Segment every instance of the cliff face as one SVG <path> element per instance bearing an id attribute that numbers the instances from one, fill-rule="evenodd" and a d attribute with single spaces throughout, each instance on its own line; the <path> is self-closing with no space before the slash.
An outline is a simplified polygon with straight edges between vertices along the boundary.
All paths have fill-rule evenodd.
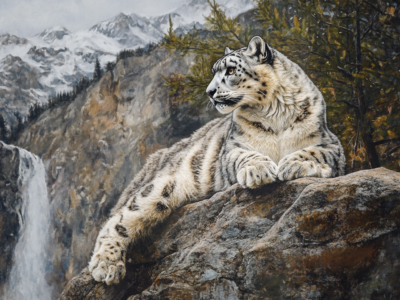
<path id="1" fill-rule="evenodd" d="M 127 277 L 117 286 L 108 286 L 94 281 L 86 269 L 67 285 L 60 299 L 127 299 L 131 300 L 148 299 L 346 299 L 400 299 L 398 280 L 400 273 L 400 174 L 380 167 L 374 170 L 364 171 L 333 179 L 303 179 L 269 185 L 257 190 L 244 190 L 236 185 L 224 192 L 218 193 L 210 199 L 187 205 L 172 214 L 167 221 L 156 228 L 150 237 L 132 246 L 127 257 Z"/>
<path id="2" fill-rule="evenodd" d="M 20 214 L 22 202 L 20 187 L 18 183 L 20 159 L 18 148 L 6 145 L 0 141 L 0 242 L 0 296 L 9 275 L 12 265 L 13 251 L 17 241 L 20 226 L 18 214 Z"/>
<path id="3" fill-rule="evenodd" d="M 161 148 L 167 147 L 186 136 L 216 116 L 216 114 L 185 105 L 175 105 L 169 96 L 162 76 L 168 76 L 172 73 L 187 73 L 191 61 L 190 57 L 181 58 L 162 49 L 157 49 L 149 56 L 129 58 L 118 63 L 113 73 L 107 72 L 98 84 L 80 96 L 72 103 L 47 111 L 20 136 L 18 145 L 41 157 L 47 169 L 49 192 L 51 198 L 52 220 L 52 245 L 49 252 L 52 257 L 48 281 L 55 286 L 54 297 L 58 296 L 63 286 L 87 265 L 95 240 L 101 225 L 107 218 L 110 210 L 116 202 L 120 194 L 140 169 L 148 155 Z"/>

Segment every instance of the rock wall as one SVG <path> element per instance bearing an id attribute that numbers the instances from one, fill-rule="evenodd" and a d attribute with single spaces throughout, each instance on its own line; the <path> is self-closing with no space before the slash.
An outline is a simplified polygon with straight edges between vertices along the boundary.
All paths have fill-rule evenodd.
<path id="1" fill-rule="evenodd" d="M 172 214 L 167 221 L 156 228 L 150 237 L 132 246 L 127 257 L 127 276 L 118 286 L 108 286 L 94 281 L 86 268 L 69 283 L 62 294 L 59 300 L 100 299 L 158 300 L 167 299 L 337 299 L 400 299 L 400 287 L 398 283 L 400 276 L 400 173 L 381 168 L 330 179 L 310 178 L 272 184 L 256 190 L 244 190 L 237 185 L 206 200 L 187 205 Z"/>
<path id="2" fill-rule="evenodd" d="M 10 273 L 12 265 L 13 251 L 17 242 L 18 234 L 20 227 L 19 218 L 18 214 L 21 210 L 22 201 L 20 187 L 18 183 L 19 173 L 20 157 L 18 148 L 7 145 L 0 141 L 0 242 L 0 295 L 2 295 L 2 291 Z"/>
<path id="3" fill-rule="evenodd" d="M 45 164 L 47 172 L 52 214 L 52 245 L 50 250 L 53 263 L 48 274 L 48 281 L 55 287 L 53 297 L 57 299 L 64 285 L 87 265 L 97 235 L 101 225 L 107 218 L 110 210 L 116 202 L 120 194 L 143 165 L 148 155 L 161 148 L 167 147 L 191 133 L 216 116 L 215 112 L 199 109 L 185 104 L 177 105 L 169 95 L 162 76 L 168 76 L 173 73 L 186 73 L 191 63 L 191 57 L 180 58 L 179 54 L 171 53 L 163 49 L 157 49 L 148 55 L 120 60 L 113 73 L 107 72 L 97 84 L 79 97 L 73 102 L 45 112 L 23 132 L 18 141 L 18 145 L 41 157 Z"/>

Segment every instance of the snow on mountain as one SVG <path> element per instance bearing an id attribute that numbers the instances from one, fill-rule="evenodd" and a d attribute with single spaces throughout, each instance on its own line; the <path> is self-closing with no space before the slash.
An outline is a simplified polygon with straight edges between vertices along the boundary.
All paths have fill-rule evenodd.
<path id="1" fill-rule="evenodd" d="M 207 0 L 188 0 L 172 12 L 179 15 L 180 15 L 182 19 L 182 24 L 187 24 L 195 22 L 200 23 L 204 23 L 204 17 L 209 15 L 211 10 Z M 249 10 L 255 7 L 255 4 L 253 0 L 217 0 L 217 2 L 229 17 L 234 17 L 241 13 Z"/>
<path id="2" fill-rule="evenodd" d="M 24 38 L 20 38 L 14 35 L 6 34 L 0 36 L 0 45 L 4 46 L 11 45 L 23 45 L 28 43 L 28 40 Z"/>
<path id="3" fill-rule="evenodd" d="M 17 110 L 26 115 L 30 104 L 37 102 L 45 102 L 50 95 L 69 89 L 83 76 L 92 77 L 95 61 L 98 57 L 102 66 L 110 61 L 114 61 L 118 53 L 123 49 L 130 48 L 145 47 L 148 43 L 160 41 L 169 27 L 169 16 L 171 15 L 175 31 L 179 34 L 187 33 L 195 26 L 199 29 L 203 28 L 204 16 L 209 15 L 210 9 L 207 0 L 187 0 L 181 6 L 169 13 L 161 16 L 145 17 L 134 14 L 121 14 L 92 26 L 89 30 L 72 33 L 66 27 L 58 26 L 46 29 L 42 32 L 28 39 L 22 38 L 8 34 L 0 35 L 0 112 L 12 119 L 13 111 Z M 217 0 L 230 17 L 237 15 L 254 7 L 253 0 Z"/>
<path id="4" fill-rule="evenodd" d="M 120 14 L 111 19 L 101 22 L 88 30 L 99 33 L 116 40 L 122 45 L 129 47 L 133 47 L 159 41 L 162 37 L 162 33 L 148 20 L 135 14 L 127 15 L 120 13 Z"/>
<path id="5" fill-rule="evenodd" d="M 174 31 L 178 34 L 184 34 L 193 29 L 194 25 L 198 29 L 202 29 L 205 27 L 201 23 L 196 21 L 192 21 L 189 19 L 175 12 L 171 13 L 160 16 L 152 17 L 148 17 L 149 21 L 154 24 L 154 26 L 160 30 L 160 32 L 165 33 L 168 31 L 170 25 L 169 23 L 169 19 L 170 15 L 174 27 Z"/>
<path id="6" fill-rule="evenodd" d="M 55 27 L 53 27 L 46 29 L 41 33 L 37 35 L 45 41 L 49 43 L 53 42 L 55 40 L 62 40 L 64 36 L 71 34 L 71 32 L 67 29 L 65 27 L 57 26 Z"/>
<path id="7" fill-rule="evenodd" d="M 20 58 L 9 54 L 7 56 L 0 60 L 0 111 L 9 119 L 14 118 L 13 113 L 17 111 L 24 115 L 27 115 L 30 105 L 39 102 L 46 102 L 47 98 L 47 92 L 39 81 L 40 75 L 38 70 Z"/>

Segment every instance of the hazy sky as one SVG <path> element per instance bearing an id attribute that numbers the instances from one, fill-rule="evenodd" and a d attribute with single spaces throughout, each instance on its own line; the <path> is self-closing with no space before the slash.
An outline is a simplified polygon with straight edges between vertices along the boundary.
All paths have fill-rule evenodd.
<path id="1" fill-rule="evenodd" d="M 99 22 L 108 19 L 121 12 L 126 13 L 135 13 L 141 15 L 159 15 L 170 12 L 186 1 L 184 0 L 0 0 L 0 34 L 8 33 L 23 37 L 28 37 L 41 32 L 46 28 L 59 25 L 65 27 L 71 31 L 85 30 Z"/>

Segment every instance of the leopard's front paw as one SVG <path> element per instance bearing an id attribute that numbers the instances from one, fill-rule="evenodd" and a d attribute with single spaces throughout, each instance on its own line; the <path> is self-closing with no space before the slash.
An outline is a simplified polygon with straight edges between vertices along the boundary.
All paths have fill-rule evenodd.
<path id="1" fill-rule="evenodd" d="M 237 180 L 240 185 L 245 188 L 249 188 L 253 189 L 265 184 L 267 184 L 276 181 L 277 169 L 277 165 L 271 160 L 254 160 L 247 163 L 238 170 L 237 176 Z"/>
<path id="2" fill-rule="evenodd" d="M 293 180 L 298 178 L 311 177 L 319 177 L 323 178 L 330 177 L 331 172 L 331 168 L 327 165 L 323 164 L 318 164 L 313 161 L 309 160 L 304 160 L 301 155 L 292 154 L 281 160 L 278 165 L 278 179 L 282 181 Z"/>
<path id="3" fill-rule="evenodd" d="M 98 249 L 93 255 L 89 264 L 89 270 L 96 281 L 100 282 L 104 282 L 108 285 L 115 284 L 119 283 L 124 277 L 126 272 L 125 265 L 125 250 L 118 246 L 117 243 L 109 242 L 103 242 L 99 247 L 95 247 Z"/>

